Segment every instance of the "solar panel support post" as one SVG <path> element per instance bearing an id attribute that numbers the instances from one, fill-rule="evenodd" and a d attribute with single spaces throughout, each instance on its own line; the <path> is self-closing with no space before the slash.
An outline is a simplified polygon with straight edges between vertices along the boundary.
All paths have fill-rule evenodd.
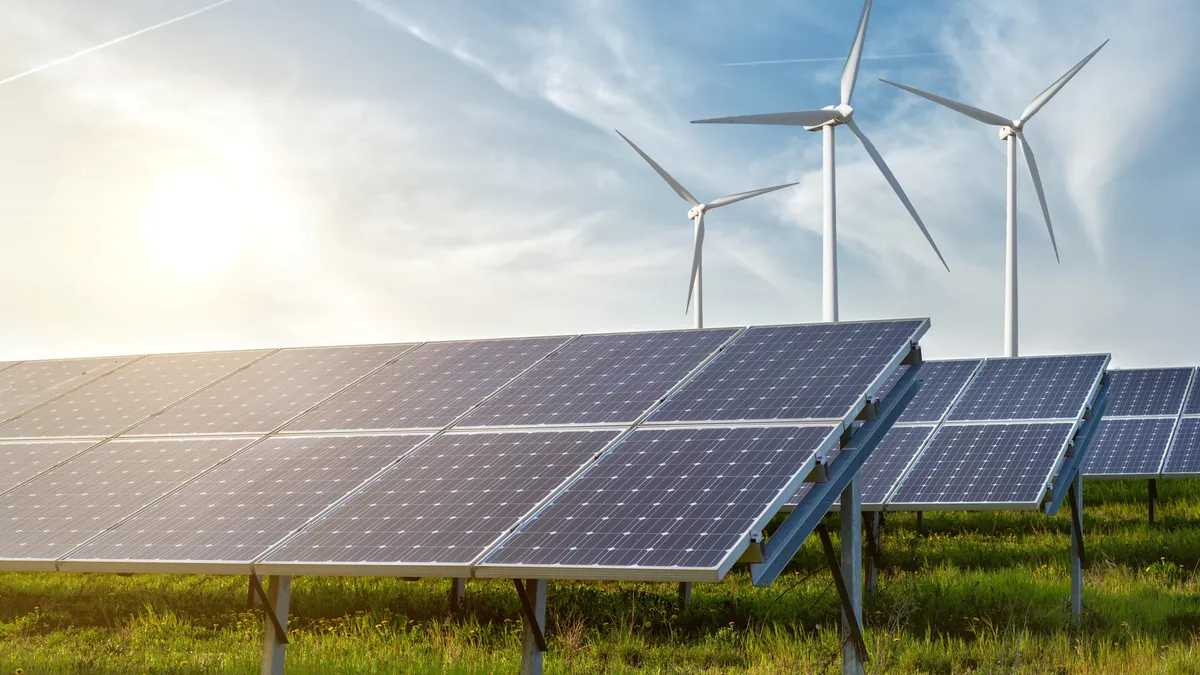
<path id="1" fill-rule="evenodd" d="M 1073 480 L 1069 498 L 1070 502 L 1072 543 L 1071 550 L 1071 618 L 1074 625 L 1078 626 L 1082 619 L 1082 604 L 1083 582 L 1082 570 L 1085 560 L 1085 555 L 1083 543 L 1082 515 L 1083 503 L 1082 497 L 1083 479 L 1082 471 L 1078 471 Z"/>
<path id="2" fill-rule="evenodd" d="M 264 646 L 261 675 L 283 675 L 287 642 L 286 625 L 290 602 L 290 576 L 270 576 L 268 589 L 264 591 L 256 576 L 250 575 L 251 583 L 262 600 L 265 617 Z M 282 622 L 278 617 L 283 616 Z"/>
<path id="3" fill-rule="evenodd" d="M 862 675 L 866 654 L 865 644 L 862 635 L 862 607 L 863 583 L 861 490 L 859 480 L 850 481 L 840 497 L 841 570 L 846 596 L 843 600 L 842 619 L 842 675 Z"/>
<path id="4" fill-rule="evenodd" d="M 1155 513 L 1157 497 L 1157 483 L 1156 479 L 1148 479 L 1148 521 L 1152 526 L 1155 522 Z"/>
<path id="5" fill-rule="evenodd" d="M 924 510 L 920 511 L 916 511 L 916 526 L 919 533 L 924 534 L 926 531 L 924 516 Z"/>
<path id="6" fill-rule="evenodd" d="M 866 543 L 865 572 L 867 591 L 872 603 L 877 599 L 878 569 L 881 556 L 880 539 L 882 528 L 883 512 L 866 511 L 862 513 Z"/>
<path id="7" fill-rule="evenodd" d="M 524 629 L 522 643 L 521 675 L 540 675 L 543 671 L 543 657 L 547 649 L 544 630 L 546 613 L 547 580 L 543 579 L 522 581 L 518 579 L 513 579 L 521 603 Z"/>
<path id="8" fill-rule="evenodd" d="M 681 612 L 685 610 L 690 606 L 692 597 L 693 586 L 692 582 L 679 582 L 679 609 Z"/>
<path id="9" fill-rule="evenodd" d="M 844 637 L 842 650 L 843 660 L 843 674 L 863 675 L 863 666 L 869 659 L 861 629 L 861 621 L 845 622 L 847 614 L 852 616 L 856 614 L 846 581 L 842 574 L 843 562 L 839 560 L 832 543 L 828 528 L 822 520 L 815 529 L 822 543 L 826 558 L 842 607 L 843 622 L 842 627 Z M 847 649 L 853 656 L 847 661 Z M 849 635 L 845 635 L 848 628 Z"/>
<path id="10" fill-rule="evenodd" d="M 457 613 L 461 611 L 465 603 L 465 590 L 466 578 L 452 578 L 449 593 L 449 604 L 451 613 Z"/>

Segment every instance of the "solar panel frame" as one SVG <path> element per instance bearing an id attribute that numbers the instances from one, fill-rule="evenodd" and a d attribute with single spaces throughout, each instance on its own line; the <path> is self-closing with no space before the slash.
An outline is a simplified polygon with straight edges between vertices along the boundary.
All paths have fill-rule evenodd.
<path id="1" fill-rule="evenodd" d="M 712 350 L 691 369 L 665 390 L 658 399 L 651 403 L 632 420 L 607 422 L 601 421 L 510 424 L 481 425 L 471 423 L 474 416 L 491 402 L 505 395 L 511 387 L 521 385 L 524 377 L 530 374 L 547 360 L 540 361 L 504 386 L 492 393 L 489 397 L 456 420 L 450 427 L 455 430 L 474 431 L 538 429 L 579 429 L 597 427 L 620 428 L 640 423 L 646 418 L 746 332 L 747 327 L 711 327 L 700 329 L 649 330 L 645 331 L 600 333 L 577 335 L 550 355 L 556 356 L 582 338 L 592 338 L 660 334 L 664 335 L 696 332 L 715 333 L 729 331 L 730 335 Z"/>
<path id="2" fill-rule="evenodd" d="M 1188 391 L 1184 398 L 1184 404 L 1180 414 L 1182 416 L 1200 415 L 1200 386 L 1197 380 L 1200 380 L 1200 367 L 1193 369 L 1193 375 L 1189 383 Z"/>
<path id="3" fill-rule="evenodd" d="M 1177 422 L 1167 452 L 1164 457 L 1158 473 L 1160 478 L 1200 478 L 1200 415 L 1183 415 Z M 1197 470 L 1171 470 L 1172 460 L 1177 464 L 1185 462 L 1190 469 L 1193 464 Z M 1192 459 L 1180 459 L 1180 455 L 1185 452 L 1196 457 Z M 1189 448 L 1181 448 L 1180 443 L 1189 443 Z"/>
<path id="4" fill-rule="evenodd" d="M 1195 368 L 1183 367 L 1167 367 L 1162 368 L 1113 369 L 1109 371 L 1112 379 L 1110 386 L 1110 401 L 1104 419 L 1139 419 L 1162 418 L 1177 418 L 1183 413 L 1195 372 Z M 1122 404 L 1127 411 L 1134 402 L 1124 400 L 1125 394 L 1120 381 L 1128 377 L 1132 378 L 1168 372 L 1181 375 L 1186 371 L 1187 374 L 1183 382 L 1183 388 L 1172 410 L 1166 406 L 1159 408 L 1157 412 L 1141 411 L 1122 412 Z"/>
<path id="5" fill-rule="evenodd" d="M 601 455 L 560 488 L 538 508 L 525 516 L 514 530 L 498 540 L 478 558 L 474 568 L 474 576 L 478 578 L 530 578 L 543 579 L 708 582 L 720 581 L 748 548 L 753 539 L 783 507 L 809 475 L 819 458 L 828 454 L 839 444 L 841 428 L 835 424 L 729 424 L 655 425 L 641 425 L 622 434 Z M 777 491 L 774 499 L 760 510 L 759 514 L 733 546 L 728 549 L 718 565 L 713 567 L 622 566 L 596 565 L 544 565 L 487 563 L 486 559 L 498 550 L 501 543 L 518 532 L 585 475 L 637 431 L 665 432 L 695 430 L 738 429 L 762 429 L 766 428 L 827 428 L 828 432 L 803 465 L 795 471 L 791 480 Z"/>
<path id="6" fill-rule="evenodd" d="M 745 328 L 710 359 L 692 373 L 645 415 L 643 426 L 673 426 L 686 427 L 699 424 L 761 426 L 766 426 L 779 424 L 788 426 L 836 423 L 847 423 L 864 410 L 869 401 L 876 400 L 882 395 L 889 381 L 909 355 L 909 350 L 901 349 L 867 387 L 865 396 L 860 395 L 847 414 L 840 417 L 768 418 L 754 419 L 684 420 L 653 419 L 667 407 L 676 396 L 686 394 L 686 388 L 703 375 L 710 367 L 719 367 L 719 360 L 753 329 L 797 328 L 826 326 L 822 323 L 758 325 Z M 930 328 L 930 320 L 926 318 L 898 318 L 898 319 L 851 321 L 838 322 L 839 326 L 870 324 L 917 322 L 909 340 L 910 344 L 917 344 Z"/>
<path id="7" fill-rule="evenodd" d="M 1086 480 L 1107 480 L 1154 479 L 1161 473 L 1161 468 L 1171 448 L 1179 423 L 1176 416 L 1112 417 L 1106 415 L 1098 420 L 1099 426 L 1088 448 L 1088 456 L 1083 459 L 1083 474 Z M 1106 450 L 1104 445 L 1108 440 L 1107 433 L 1126 433 L 1135 425 L 1145 425 L 1149 423 L 1160 423 L 1166 427 L 1166 437 L 1154 456 L 1153 470 L 1147 472 L 1113 471 L 1097 471 L 1093 463 L 1099 455 L 1094 453 Z M 1108 466 L 1110 462 L 1106 462 L 1101 466 Z M 1119 431 L 1111 431 L 1115 426 Z"/>
<path id="8" fill-rule="evenodd" d="M 137 426 L 176 404 L 217 384 L 269 356 L 277 350 L 226 350 L 213 352 L 188 352 L 146 355 L 133 360 L 34 408 L 0 424 L 0 438 L 18 440 L 59 439 L 101 439 L 114 437 Z M 117 426 L 111 426 L 105 430 L 92 433 L 30 434 L 19 431 L 25 423 L 40 416 L 48 410 L 82 394 L 86 395 L 91 388 L 103 385 L 115 378 L 119 378 L 154 360 L 163 358 L 198 357 L 219 357 L 244 355 L 245 359 L 236 367 L 222 372 L 194 388 L 163 399 L 145 410 L 149 411 L 139 417 L 131 417 Z"/>
<path id="9" fill-rule="evenodd" d="M 402 459 L 420 448 L 433 438 L 433 434 L 418 432 L 402 433 L 330 434 L 295 436 L 266 436 L 246 446 L 234 454 L 132 514 L 58 559 L 58 570 L 63 572 L 130 573 L 175 573 L 244 575 L 256 573 L 254 563 L 331 511 L 386 472 Z M 381 467 L 305 519 L 303 523 L 295 527 L 272 543 L 256 548 L 254 554 L 240 560 L 226 559 L 213 559 L 89 558 L 79 557 L 89 546 L 116 530 L 171 499 L 190 486 L 196 484 L 222 467 L 252 452 L 259 446 L 274 440 L 296 441 L 306 439 L 320 440 L 334 438 L 372 438 L 377 437 L 420 438 L 417 442 L 396 457 L 384 462 Z"/>
<path id="10" fill-rule="evenodd" d="M 467 578 L 476 574 L 477 564 L 508 536 L 542 508 L 631 432 L 633 427 L 621 429 L 610 426 L 593 426 L 589 427 L 553 428 L 537 427 L 514 429 L 476 429 L 464 430 L 452 429 L 434 435 L 405 455 L 406 459 L 440 439 L 448 437 L 474 435 L 588 433 L 608 433 L 613 435 L 599 451 L 567 475 L 551 490 L 516 519 L 510 529 L 498 535 L 468 562 L 458 563 L 371 562 L 367 563 L 357 562 L 276 561 L 268 560 L 272 555 L 303 535 L 309 526 L 346 504 L 384 478 L 389 470 L 400 470 L 401 463 L 397 463 L 365 483 L 287 538 L 279 542 L 256 559 L 253 566 L 255 574 L 283 575 Z"/>
<path id="11" fill-rule="evenodd" d="M 1111 359 L 1111 354 L 1081 354 L 1017 357 L 987 358 L 977 370 L 971 382 L 959 394 L 958 398 L 947 413 L 944 424 L 982 424 L 1011 422 L 1056 421 L 1075 419 L 1077 427 L 1087 409 L 1095 399 Z M 1102 361 L 1089 390 L 1084 397 L 1084 401 L 1072 417 L 1020 417 L 1016 416 L 1003 418 L 956 418 L 957 408 L 964 403 L 966 395 L 972 393 L 972 388 L 982 375 L 988 364 L 993 363 L 1003 364 L 1017 360 L 1048 359 L 1054 358 L 1101 358 Z"/>

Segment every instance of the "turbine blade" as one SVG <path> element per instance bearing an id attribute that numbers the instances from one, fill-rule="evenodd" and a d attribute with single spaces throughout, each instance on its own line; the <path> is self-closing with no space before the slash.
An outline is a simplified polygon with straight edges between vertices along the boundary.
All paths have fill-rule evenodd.
<path id="1" fill-rule="evenodd" d="M 837 111 L 831 110 L 810 110 L 768 114 L 763 114 L 705 119 L 692 121 L 696 124 L 745 124 L 813 127 L 822 125 L 834 120 L 838 115 Z"/>
<path id="2" fill-rule="evenodd" d="M 617 130 L 616 133 L 630 145 L 674 190 L 682 198 L 694 206 L 699 206 L 699 201 L 657 163 L 645 153 L 635 144 Z"/>
<path id="3" fill-rule="evenodd" d="M 796 185 L 798 183 L 794 182 L 786 184 L 739 193 L 719 198 L 709 203 L 709 209 L 731 204 L 782 189 Z"/>
<path id="4" fill-rule="evenodd" d="M 852 119 L 845 123 L 862 144 L 905 207 L 935 252 L 945 268 L 949 273 L 949 267 L 925 225 L 895 177 L 877 150 Z"/>
<path id="5" fill-rule="evenodd" d="M 865 0 L 855 37 L 843 71 L 841 82 L 841 104 L 850 105 L 857 78 L 865 40 L 867 27 L 872 4 L 872 0 Z"/>
<path id="6" fill-rule="evenodd" d="M 687 302 L 685 306 L 685 315 L 691 307 L 693 294 L 695 289 L 697 273 L 701 264 L 702 249 L 704 237 L 704 215 L 702 212 L 697 218 L 693 260 L 689 282 Z"/>
<path id="7" fill-rule="evenodd" d="M 1023 133 L 1018 133 L 1017 136 L 1024 154 L 1040 204 L 1048 230 L 1057 261 L 1061 262 L 1051 221 L 1043 186 L 1031 146 L 1027 142 Z"/>
<path id="8" fill-rule="evenodd" d="M 1030 119 L 1064 87 L 1110 40 L 1106 40 L 1080 62 L 1052 84 L 1029 104 L 1020 117 L 1020 121 L 1024 123 Z"/>
<path id="9" fill-rule="evenodd" d="M 999 115 L 946 98 L 887 80 L 880 80 L 883 82 L 944 106 L 984 123 L 999 126 L 1009 126 L 1014 122 Z"/>

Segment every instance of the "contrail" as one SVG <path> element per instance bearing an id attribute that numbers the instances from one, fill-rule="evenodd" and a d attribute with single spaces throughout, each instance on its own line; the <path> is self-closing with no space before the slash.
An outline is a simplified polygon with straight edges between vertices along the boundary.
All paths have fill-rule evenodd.
<path id="1" fill-rule="evenodd" d="M 801 63 L 840 62 L 844 61 L 845 57 L 822 57 L 757 61 L 717 64 L 723 67 L 767 65 Z M 862 56 L 863 60 L 884 60 L 921 58 L 943 56 L 943 52 L 926 52 L 909 54 L 874 56 Z"/>
<path id="2" fill-rule="evenodd" d="M 209 11 L 235 0 L 219 0 L 219 1 L 181 16 L 163 22 L 137 31 L 133 33 L 120 37 L 49 62 L 30 70 L 0 80 L 0 86 L 35 74 L 50 68 L 90 54 L 97 51 L 126 41 L 146 33 L 160 29 Z"/>

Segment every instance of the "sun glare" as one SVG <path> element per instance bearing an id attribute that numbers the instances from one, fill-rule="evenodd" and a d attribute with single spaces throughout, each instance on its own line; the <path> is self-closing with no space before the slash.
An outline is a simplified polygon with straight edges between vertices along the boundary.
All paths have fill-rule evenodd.
<path id="1" fill-rule="evenodd" d="M 150 253 L 159 264 L 179 274 L 187 276 L 206 276 L 217 272 L 237 254 L 240 245 L 243 210 L 235 190 L 218 178 L 207 174 L 174 174 L 163 179 L 148 199 L 142 221 L 144 240 Z"/>

